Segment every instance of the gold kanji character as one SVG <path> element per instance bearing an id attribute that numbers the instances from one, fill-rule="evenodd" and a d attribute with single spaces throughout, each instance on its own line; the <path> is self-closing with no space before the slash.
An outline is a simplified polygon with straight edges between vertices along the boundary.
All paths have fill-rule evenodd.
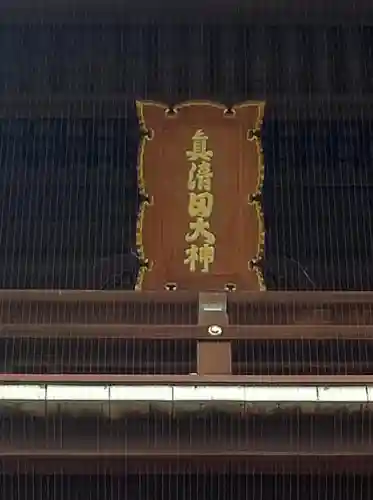
<path id="1" fill-rule="evenodd" d="M 185 255 L 184 264 L 188 265 L 191 272 L 195 272 L 196 270 L 196 266 L 199 261 L 199 249 L 197 245 L 192 244 L 190 247 L 185 250 Z"/>
<path id="2" fill-rule="evenodd" d="M 202 265 L 202 267 L 201 271 L 205 273 L 209 273 L 209 266 L 214 262 L 215 256 L 215 250 L 214 246 L 206 244 L 203 245 L 203 246 L 199 248 L 199 261 Z"/>
<path id="3" fill-rule="evenodd" d="M 194 218 L 199 217 L 208 218 L 211 216 L 213 205 L 214 199 L 212 194 L 208 192 L 197 193 L 189 193 L 189 199 L 188 212 L 190 217 Z"/>
<path id="4" fill-rule="evenodd" d="M 202 129 L 201 129 L 196 132 L 192 138 L 193 146 L 192 151 L 186 151 L 186 155 L 189 161 L 195 162 L 197 160 L 210 161 L 213 156 L 213 152 L 211 150 L 207 150 L 207 144 L 208 136 L 205 135 Z"/>
<path id="5" fill-rule="evenodd" d="M 209 272 L 209 266 L 214 262 L 215 256 L 215 250 L 214 246 L 204 244 L 201 248 L 196 245 L 192 245 L 185 250 L 185 255 L 184 264 L 188 265 L 191 272 L 196 272 L 197 268 L 197 263 L 203 264 L 202 265 L 201 273 L 202 272 L 206 273 Z"/>
<path id="6" fill-rule="evenodd" d="M 192 163 L 192 166 L 189 171 L 188 176 L 188 188 L 191 192 L 192 191 L 196 189 L 196 181 L 195 176 L 197 169 L 197 165 L 194 163 Z"/>
<path id="7" fill-rule="evenodd" d="M 187 243 L 195 242 L 198 238 L 202 237 L 208 244 L 213 245 L 216 240 L 215 236 L 210 230 L 210 225 L 209 221 L 205 220 L 201 217 L 198 217 L 196 220 L 189 223 L 189 229 L 192 231 L 184 236 Z"/>
<path id="8" fill-rule="evenodd" d="M 189 171 L 188 182 L 188 189 L 193 190 L 197 189 L 199 191 L 211 191 L 213 174 L 211 168 L 211 164 L 208 162 L 202 162 L 198 167 L 196 163 L 192 163 L 192 167 Z"/>

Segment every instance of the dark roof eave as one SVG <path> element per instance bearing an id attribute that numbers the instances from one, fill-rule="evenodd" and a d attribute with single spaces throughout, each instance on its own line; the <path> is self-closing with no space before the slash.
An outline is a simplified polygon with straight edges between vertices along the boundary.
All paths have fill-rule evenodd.
<path id="1" fill-rule="evenodd" d="M 131 0 L 51 0 L 47 2 L 40 0 L 3 0 L 0 4 L 0 22 L 35 22 L 72 23 L 93 22 L 102 23 L 106 21 L 111 22 L 127 23 L 132 21 L 137 22 L 149 20 L 174 22 L 178 20 L 199 23 L 204 20 L 211 19 L 218 21 L 227 22 L 227 14 L 235 17 L 241 21 L 246 18 L 247 22 L 287 23 L 294 22 L 307 24 L 311 22 L 324 23 L 361 22 L 368 24 L 373 20 L 373 7 L 370 0 L 360 0 L 356 3 L 349 0 L 340 0 L 336 2 L 326 2 L 322 0 L 306 0 L 300 1 L 286 0 L 280 4 L 277 0 L 267 0 L 260 2 L 256 0 L 193 0 L 174 2 L 174 0 L 139 0 L 135 2 Z"/>

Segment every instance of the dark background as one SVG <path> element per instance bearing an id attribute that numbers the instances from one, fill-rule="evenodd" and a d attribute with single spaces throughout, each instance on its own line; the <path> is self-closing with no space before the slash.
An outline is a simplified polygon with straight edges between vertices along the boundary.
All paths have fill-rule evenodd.
<path id="1" fill-rule="evenodd" d="M 142 17 L 122 14 L 115 19 L 115 10 L 100 23 L 100 16 L 77 14 L 67 21 L 63 16 L 47 16 L 44 22 L 8 14 L 0 25 L 0 286 L 7 288 L 133 288 L 136 273 L 135 226 L 138 203 L 136 168 L 138 126 L 134 104 L 135 98 L 161 100 L 169 104 L 188 99 L 214 99 L 230 105 L 248 99 L 266 99 L 267 105 L 262 135 L 265 161 L 263 200 L 266 227 L 265 276 L 268 289 L 373 289 L 373 231 L 372 227 L 373 143 L 373 27 L 356 14 L 358 8 L 353 3 L 351 12 L 342 16 L 302 15 L 277 15 L 273 8 L 267 17 L 264 9 L 252 18 L 237 11 L 228 16 L 181 16 L 172 23 L 148 12 Z"/>

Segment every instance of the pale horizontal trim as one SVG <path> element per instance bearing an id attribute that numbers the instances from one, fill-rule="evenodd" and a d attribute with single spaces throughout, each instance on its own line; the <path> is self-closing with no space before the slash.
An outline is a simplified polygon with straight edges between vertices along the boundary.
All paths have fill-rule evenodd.
<path id="1" fill-rule="evenodd" d="M 259 403 L 353 403 L 367 404 L 373 403 L 373 386 L 336 386 L 332 387 L 322 386 L 254 386 L 250 385 L 234 386 L 219 386 L 215 385 L 195 386 L 167 385 L 107 385 L 83 385 L 49 384 L 45 385 L 31 384 L 26 385 L 16 384 L 0 384 L 0 402 L 25 402 L 29 401 L 58 402 L 129 402 L 167 402 L 171 403 L 184 402 L 195 402 L 202 403 L 225 402 L 252 404 Z"/>

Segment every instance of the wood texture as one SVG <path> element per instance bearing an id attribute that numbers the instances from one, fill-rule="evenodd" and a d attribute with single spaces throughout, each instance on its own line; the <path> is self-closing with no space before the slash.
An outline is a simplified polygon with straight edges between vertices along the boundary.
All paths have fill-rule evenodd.
<path id="1" fill-rule="evenodd" d="M 257 257 L 262 250 L 263 232 L 260 206 L 249 203 L 249 197 L 261 189 L 263 166 L 259 138 L 253 138 L 252 131 L 260 128 L 264 103 L 247 103 L 236 107 L 229 114 L 222 105 L 211 103 L 188 103 L 175 108 L 173 112 L 167 112 L 167 107 L 157 103 L 139 103 L 140 120 L 149 137 L 144 139 L 140 159 L 140 191 L 142 187 L 151 201 L 139 223 L 139 230 L 143 234 L 139 241 L 150 264 L 150 270 L 144 275 L 141 289 L 147 290 L 163 290 L 167 283 L 175 283 L 178 290 L 223 290 L 227 284 L 232 283 L 240 290 L 260 290 L 261 281 L 255 270 L 250 269 L 249 262 Z M 198 153 L 193 157 L 193 146 L 197 132 L 205 137 L 206 153 Z M 210 185 L 202 184 L 198 187 L 197 173 L 204 165 L 210 172 Z M 200 260 L 194 269 L 185 262 L 188 257 L 188 250 L 198 250 Z M 203 218 L 205 232 L 194 240 L 192 225 Z M 215 253 L 209 262 L 203 260 L 201 248 Z M 191 201 L 194 196 L 204 203 L 191 209 Z M 193 187 L 187 180 L 193 179 Z"/>

